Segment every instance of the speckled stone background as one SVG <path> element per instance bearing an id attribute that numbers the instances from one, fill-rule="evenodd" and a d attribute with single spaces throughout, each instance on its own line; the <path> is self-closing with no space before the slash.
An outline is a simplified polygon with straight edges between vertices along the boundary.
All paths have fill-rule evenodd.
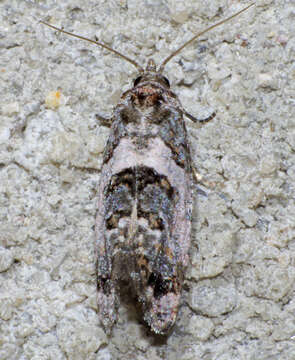
<path id="1" fill-rule="evenodd" d="M 1 0 L 0 5 L 0 323 L 0 359 L 43 360 L 119 359 L 156 360 L 295 360 L 295 301 L 294 297 L 295 263 L 295 93 L 295 35 L 295 1 L 279 0 L 262 0 L 240 17 L 203 36 L 168 64 L 165 72 L 187 111 L 198 117 L 205 117 L 216 109 L 217 118 L 200 128 L 188 120 L 187 124 L 194 162 L 203 182 L 194 188 L 195 196 L 191 264 L 187 274 L 183 302 L 174 331 L 167 339 L 157 339 L 147 333 L 132 305 L 125 303 L 120 307 L 120 320 L 111 338 L 107 339 L 98 321 L 94 264 L 94 226 L 96 207 L 96 190 L 99 179 L 103 148 L 108 135 L 108 129 L 99 125 L 95 115 L 110 115 L 122 92 L 130 87 L 137 71 L 132 65 L 93 45 L 57 33 L 37 22 L 41 19 L 91 38 L 96 37 L 143 64 L 151 56 L 158 62 L 197 32 L 248 5 L 248 1 L 158 0 L 68 0 Z"/>

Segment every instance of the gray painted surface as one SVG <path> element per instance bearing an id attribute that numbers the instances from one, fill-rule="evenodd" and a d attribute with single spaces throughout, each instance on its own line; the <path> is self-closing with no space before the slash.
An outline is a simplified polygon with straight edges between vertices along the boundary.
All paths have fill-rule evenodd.
<path id="1" fill-rule="evenodd" d="M 295 174 L 294 59 L 294 2 L 264 0 L 235 20 L 205 35 L 168 64 L 165 73 L 186 110 L 196 117 L 205 117 L 214 110 L 218 111 L 216 118 L 201 128 L 187 120 L 194 163 L 204 183 L 196 188 L 191 261 L 179 316 L 174 331 L 166 341 L 155 341 L 140 323 L 133 306 L 126 304 L 120 308 L 120 320 L 111 339 L 107 340 L 98 322 L 94 265 L 94 227 L 97 192 L 103 149 L 109 130 L 98 125 L 95 114 L 110 115 L 122 92 L 130 87 L 137 71 L 131 65 L 104 50 L 87 43 L 58 34 L 37 22 L 41 19 L 88 37 L 96 37 L 141 63 L 152 56 L 158 63 L 193 34 L 246 6 L 247 2 L 187 0 L 181 1 L 129 0 L 85 1 L 20 1 L 2 0 L 0 4 L 0 319 L 0 359 L 95 359 L 244 360 L 295 359 L 295 320 L 294 281 L 295 275 L 294 178 Z"/>

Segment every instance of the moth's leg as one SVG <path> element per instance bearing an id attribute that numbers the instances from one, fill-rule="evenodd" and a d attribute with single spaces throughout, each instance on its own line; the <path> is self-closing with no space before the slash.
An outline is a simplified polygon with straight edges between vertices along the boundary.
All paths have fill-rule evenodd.
<path id="1" fill-rule="evenodd" d="M 216 112 L 214 112 L 209 116 L 206 118 L 202 119 L 198 119 L 193 116 L 187 112 L 183 109 L 182 110 L 184 115 L 190 119 L 192 121 L 196 123 L 200 123 L 202 124 L 206 123 L 210 121 L 216 116 Z M 191 160 L 191 167 L 192 171 L 193 179 L 196 183 L 196 184 L 200 184 L 206 186 L 204 187 L 208 187 L 209 183 L 203 180 L 202 176 L 201 175 L 194 166 Z"/>
<path id="2" fill-rule="evenodd" d="M 216 116 L 216 112 L 214 112 L 209 116 L 207 118 L 201 119 L 196 118 L 184 110 L 182 110 L 184 115 L 190 119 L 192 121 L 198 123 L 198 122 L 201 123 L 206 123 L 210 121 Z"/>
<path id="3" fill-rule="evenodd" d="M 199 173 L 194 165 L 191 165 L 192 173 L 192 178 L 196 185 L 201 185 L 202 186 L 208 190 L 213 190 L 216 186 L 217 185 L 213 182 L 207 180 Z M 197 186 L 197 190 L 201 193 L 204 193 L 204 191 L 200 188 Z"/>
<path id="4" fill-rule="evenodd" d="M 95 114 L 96 119 L 101 127 L 102 126 L 108 127 L 110 128 L 113 122 L 113 117 L 107 117 L 109 118 L 103 117 L 103 116 L 99 114 Z"/>
<path id="5" fill-rule="evenodd" d="M 194 181 L 198 184 L 198 183 L 202 183 L 203 178 L 201 174 L 199 173 L 198 172 L 195 166 L 192 163 L 191 168 L 192 166 L 192 172 Z"/>
<path id="6" fill-rule="evenodd" d="M 108 336 L 111 334 L 112 328 L 115 323 L 117 319 L 118 300 L 118 296 L 116 292 L 116 288 L 114 280 L 112 278 L 111 263 L 104 244 L 100 248 L 98 253 L 97 270 L 97 280 L 98 294 L 97 292 L 98 300 L 99 314 L 101 322 Z"/>

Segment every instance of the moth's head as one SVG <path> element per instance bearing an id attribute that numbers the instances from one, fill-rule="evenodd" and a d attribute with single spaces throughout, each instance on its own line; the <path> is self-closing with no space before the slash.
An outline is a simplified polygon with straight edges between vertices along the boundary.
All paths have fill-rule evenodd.
<path id="1" fill-rule="evenodd" d="M 134 87 L 138 86 L 139 84 L 147 81 L 151 81 L 159 83 L 165 87 L 170 89 L 170 85 L 169 80 L 158 71 L 157 70 L 156 65 L 153 59 L 149 59 L 145 70 L 139 73 L 139 74 L 134 81 Z"/>

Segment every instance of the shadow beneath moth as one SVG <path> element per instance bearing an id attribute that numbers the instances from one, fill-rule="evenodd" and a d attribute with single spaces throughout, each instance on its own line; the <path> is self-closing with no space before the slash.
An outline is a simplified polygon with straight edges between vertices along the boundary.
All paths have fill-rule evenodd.
<path id="1" fill-rule="evenodd" d="M 239 15 L 255 4 L 251 4 L 234 15 L 213 25 L 196 35 L 165 59 L 158 69 L 151 58 L 144 69 L 133 60 L 102 43 L 65 31 L 45 22 L 41 22 L 49 27 L 77 38 L 89 41 L 109 50 L 134 65 L 139 71 L 132 88 L 124 93 L 110 120 L 103 122 L 112 128 L 104 153 L 98 193 L 98 209 L 96 221 L 97 282 L 99 315 L 106 332 L 110 334 L 113 326 L 116 322 L 120 295 L 120 286 L 127 286 L 140 307 L 144 320 L 152 332 L 163 335 L 168 334 L 176 320 L 181 297 L 182 286 L 189 259 L 188 253 L 190 248 L 193 170 L 183 114 L 193 121 L 208 122 L 215 114 L 206 119 L 199 120 L 187 113 L 182 107 L 176 95 L 171 91 L 168 79 L 162 75 L 165 65 L 186 46 L 190 44 L 199 36 Z"/>

